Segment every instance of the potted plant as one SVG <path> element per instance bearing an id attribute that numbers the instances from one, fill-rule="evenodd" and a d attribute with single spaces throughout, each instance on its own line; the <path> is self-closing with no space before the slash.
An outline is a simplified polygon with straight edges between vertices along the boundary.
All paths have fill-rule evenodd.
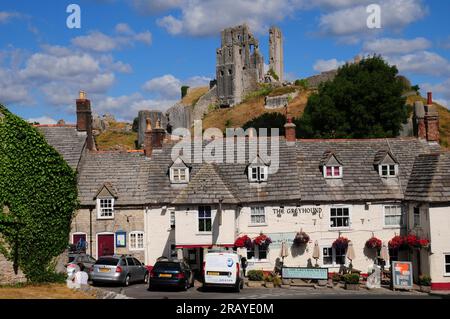
<path id="1" fill-rule="evenodd" d="M 377 250 L 382 248 L 382 241 L 379 239 L 375 237 L 373 237 L 366 241 L 365 246 L 369 249 L 377 249 Z"/>
<path id="2" fill-rule="evenodd" d="M 430 247 L 430 241 L 426 239 L 419 239 L 418 242 L 420 248 L 426 249 Z"/>
<path id="3" fill-rule="evenodd" d="M 427 275 L 420 275 L 419 277 L 419 281 L 420 291 L 422 292 L 429 293 L 431 290 L 431 277 Z"/>
<path id="4" fill-rule="evenodd" d="M 247 283 L 249 287 L 260 287 L 263 285 L 264 281 L 264 272 L 261 270 L 251 270 L 247 272 L 248 281 Z"/>
<path id="5" fill-rule="evenodd" d="M 403 249 L 408 246 L 407 245 L 403 237 L 396 235 L 398 236 L 394 236 L 388 243 L 389 249 L 396 250 Z"/>
<path id="6" fill-rule="evenodd" d="M 260 235 L 256 237 L 253 241 L 254 245 L 261 246 L 267 246 L 271 244 L 272 242 L 272 240 L 266 235 L 262 233 Z"/>
<path id="7" fill-rule="evenodd" d="M 333 243 L 333 248 L 338 249 L 346 250 L 350 241 L 350 240 L 345 237 L 341 236 L 340 235 Z"/>
<path id="8" fill-rule="evenodd" d="M 301 231 L 296 234 L 296 235 L 293 242 L 295 246 L 301 246 L 307 244 L 310 240 L 310 238 L 308 234 L 302 231 Z"/>
<path id="9" fill-rule="evenodd" d="M 413 234 L 408 234 L 404 239 L 404 241 L 408 248 L 412 249 L 417 248 L 419 248 L 419 240 L 417 236 Z"/>
<path id="10" fill-rule="evenodd" d="M 238 248 L 242 248 L 244 247 L 248 249 L 251 249 L 253 245 L 252 241 L 247 235 L 243 235 L 239 237 L 235 240 L 234 246 Z"/>
<path id="11" fill-rule="evenodd" d="M 334 273 L 331 278 L 332 282 L 334 287 L 338 286 L 342 279 L 342 276 L 340 274 L 336 273 Z"/>
<path id="12" fill-rule="evenodd" d="M 345 284 L 345 289 L 348 290 L 359 290 L 359 282 L 360 278 L 359 274 L 352 273 L 348 273 L 350 274 L 343 275 L 343 279 Z"/>

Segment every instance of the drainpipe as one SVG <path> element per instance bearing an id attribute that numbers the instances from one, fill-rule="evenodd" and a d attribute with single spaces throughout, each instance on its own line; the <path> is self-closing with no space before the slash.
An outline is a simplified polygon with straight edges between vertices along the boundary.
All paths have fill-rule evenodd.
<path id="1" fill-rule="evenodd" d="M 92 256 L 93 256 L 92 243 L 93 242 L 92 239 L 92 213 L 93 209 L 92 206 L 89 210 L 90 214 L 90 225 L 89 238 L 90 254 Z"/>

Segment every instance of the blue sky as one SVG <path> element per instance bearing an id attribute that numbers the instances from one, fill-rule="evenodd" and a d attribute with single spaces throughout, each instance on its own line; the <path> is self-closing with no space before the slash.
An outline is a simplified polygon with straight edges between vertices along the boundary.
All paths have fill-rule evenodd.
<path id="1" fill-rule="evenodd" d="M 120 119 L 132 120 L 140 109 L 166 109 L 178 101 L 181 85 L 197 86 L 206 84 L 215 77 L 215 51 L 220 45 L 220 30 L 225 27 L 247 22 L 260 41 L 260 50 L 268 62 L 268 26 L 278 25 L 284 33 L 285 71 L 289 80 L 301 78 L 334 68 L 360 54 L 380 53 L 422 89 L 422 93 L 432 89 L 436 100 L 450 106 L 450 24 L 448 17 L 450 2 L 438 0 L 318 0 L 314 1 L 298 0 L 92 0 L 51 1 L 1 0 L 0 8 L 0 102 L 25 119 L 33 119 L 48 124 L 62 118 L 73 123 L 75 118 L 74 102 L 80 89 L 86 90 L 96 113 L 103 114 L 108 112 Z M 70 29 L 66 26 L 67 6 L 73 2 L 81 7 L 81 29 Z M 367 16 L 366 7 L 373 2 L 381 7 L 381 29 L 369 29 L 366 24 Z"/>

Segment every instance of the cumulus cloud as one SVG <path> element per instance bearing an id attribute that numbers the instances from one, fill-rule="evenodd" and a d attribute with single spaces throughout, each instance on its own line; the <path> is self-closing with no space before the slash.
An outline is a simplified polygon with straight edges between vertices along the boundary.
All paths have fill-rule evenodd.
<path id="1" fill-rule="evenodd" d="M 149 30 L 139 33 L 134 32 L 129 25 L 122 23 L 116 24 L 115 31 L 120 35 L 114 36 L 110 36 L 98 31 L 92 31 L 85 35 L 76 37 L 72 39 L 72 44 L 77 47 L 86 50 L 98 52 L 108 52 L 120 49 L 125 46 L 132 45 L 138 41 L 147 45 L 151 45 L 152 41 L 152 35 Z"/>
<path id="2" fill-rule="evenodd" d="M 365 42 L 362 49 L 368 53 L 375 53 L 385 55 L 397 54 L 401 54 L 424 50 L 431 47 L 431 42 L 423 37 L 419 37 L 412 40 L 404 39 L 383 38 Z"/>
<path id="3" fill-rule="evenodd" d="M 401 73 L 410 73 L 422 75 L 437 76 L 450 76 L 450 63 L 448 60 L 436 53 L 427 51 L 420 51 L 420 52 L 396 56 L 387 57 L 387 60 L 392 64 L 396 65 Z"/>
<path id="4" fill-rule="evenodd" d="M 17 18 L 21 16 L 20 14 L 16 12 L 0 11 L 0 24 L 6 23 L 8 22 L 12 19 Z"/>
<path id="5" fill-rule="evenodd" d="M 143 90 L 152 93 L 156 96 L 160 98 L 167 99 L 175 99 L 179 97 L 181 93 L 181 86 L 186 85 L 192 87 L 196 87 L 207 86 L 212 79 L 204 76 L 197 76 L 191 77 L 183 81 L 170 74 L 167 74 L 160 77 L 153 78 L 145 83 L 142 87 Z"/>
<path id="6" fill-rule="evenodd" d="M 336 59 L 324 60 L 320 59 L 314 64 L 313 68 L 315 71 L 322 72 L 338 69 L 341 65 L 345 64 L 345 61 L 339 61 Z"/>

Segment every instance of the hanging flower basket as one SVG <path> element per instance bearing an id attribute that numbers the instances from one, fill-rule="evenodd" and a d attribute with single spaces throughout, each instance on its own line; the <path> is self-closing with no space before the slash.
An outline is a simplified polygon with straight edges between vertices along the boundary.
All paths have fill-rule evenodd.
<path id="1" fill-rule="evenodd" d="M 382 247 L 382 241 L 379 239 L 375 237 L 373 237 L 366 241 L 366 242 L 365 246 L 369 249 L 381 249 Z"/>
<path id="2" fill-rule="evenodd" d="M 411 235 L 407 235 L 404 240 L 405 240 L 405 244 L 409 247 L 408 248 L 414 249 L 412 248 L 420 248 L 419 243 L 419 239 L 416 235 L 410 234 Z"/>
<path id="3" fill-rule="evenodd" d="M 299 246 L 307 244 L 310 240 L 310 238 L 308 234 L 302 231 L 301 231 L 296 234 L 296 235 L 293 242 L 295 244 L 293 245 Z"/>
<path id="4" fill-rule="evenodd" d="M 350 241 L 350 240 L 345 237 L 341 237 L 343 236 L 339 237 L 333 242 L 333 248 L 337 249 L 341 249 L 346 250 Z"/>
<path id="5" fill-rule="evenodd" d="M 271 244 L 272 242 L 272 240 L 267 236 L 263 234 L 261 234 L 253 240 L 253 244 L 259 246 L 267 246 Z"/>
<path id="6" fill-rule="evenodd" d="M 252 248 L 253 246 L 252 240 L 246 235 L 244 235 L 237 238 L 234 244 L 234 246 L 238 248 L 242 248 L 244 247 L 248 249 Z"/>
<path id="7" fill-rule="evenodd" d="M 419 249 L 420 248 L 426 249 L 430 247 L 430 241 L 426 239 L 419 239 L 418 241 L 419 245 Z"/>
<path id="8" fill-rule="evenodd" d="M 400 236 L 395 236 L 389 241 L 388 245 L 389 249 L 404 249 L 407 245 L 405 241 L 404 237 Z"/>

